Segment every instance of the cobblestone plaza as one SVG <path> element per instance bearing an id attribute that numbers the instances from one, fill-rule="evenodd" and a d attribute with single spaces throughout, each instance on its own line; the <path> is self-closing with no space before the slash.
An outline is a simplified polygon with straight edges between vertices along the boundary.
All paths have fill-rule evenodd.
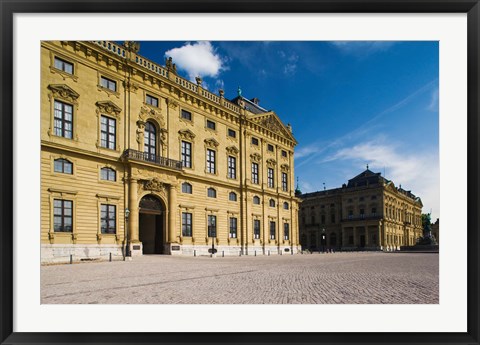
<path id="1" fill-rule="evenodd" d="M 120 261 L 45 266 L 41 266 L 41 304 L 48 304 L 433 304 L 439 303 L 439 255 L 434 253 L 404 253 L 359 252 L 355 253 L 339 253 L 271 256 L 205 257 L 142 256 L 126 262 Z"/>

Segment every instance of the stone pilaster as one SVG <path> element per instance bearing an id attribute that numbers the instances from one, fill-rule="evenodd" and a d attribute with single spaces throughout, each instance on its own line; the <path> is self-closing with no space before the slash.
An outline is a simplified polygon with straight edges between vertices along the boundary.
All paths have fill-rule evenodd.
<path id="1" fill-rule="evenodd" d="M 139 210 L 137 192 L 138 194 L 138 180 L 132 178 L 129 180 L 130 184 L 129 193 L 130 191 L 129 200 L 130 216 L 129 220 L 129 224 L 130 238 L 132 243 L 139 243 Z"/>
<path id="2" fill-rule="evenodd" d="M 169 217 L 168 238 L 168 242 L 172 243 L 176 242 L 176 232 L 177 226 L 176 222 L 177 200 L 177 193 L 176 186 L 172 184 L 169 188 Z"/>

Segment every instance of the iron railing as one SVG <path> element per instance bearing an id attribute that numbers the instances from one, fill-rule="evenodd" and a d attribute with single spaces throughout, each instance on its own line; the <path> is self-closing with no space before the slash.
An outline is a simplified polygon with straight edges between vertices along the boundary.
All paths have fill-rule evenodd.
<path id="1" fill-rule="evenodd" d="M 131 149 L 126 149 L 122 156 L 126 159 L 130 159 L 148 162 L 161 166 L 178 170 L 182 170 L 182 162 L 157 155 L 152 154 Z"/>

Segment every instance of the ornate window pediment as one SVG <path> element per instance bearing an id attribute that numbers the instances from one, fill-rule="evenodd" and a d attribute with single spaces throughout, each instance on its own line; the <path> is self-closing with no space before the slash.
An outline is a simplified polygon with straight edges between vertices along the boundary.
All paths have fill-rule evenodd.
<path id="1" fill-rule="evenodd" d="M 167 185 L 160 181 L 157 177 L 151 178 L 153 179 L 143 181 L 143 189 L 146 190 L 161 192 L 165 192 L 167 188 Z"/>
<path id="2" fill-rule="evenodd" d="M 52 94 L 54 98 L 59 98 L 65 100 L 69 102 L 75 103 L 79 96 L 80 96 L 78 93 L 68 86 L 63 84 L 49 84 L 48 89 L 52 91 Z"/>
<path id="3" fill-rule="evenodd" d="M 148 119 L 152 118 L 157 121 L 158 125 L 159 124 L 160 128 L 165 128 L 165 122 L 163 117 L 160 111 L 157 110 L 146 106 L 142 106 L 140 110 L 139 117 L 139 121 L 137 121 L 137 123 L 142 122 L 144 123 L 148 121 Z"/>
<path id="4" fill-rule="evenodd" d="M 276 161 L 273 159 L 267 159 L 266 164 L 267 162 L 267 166 L 271 167 L 275 167 L 276 165 Z"/>
<path id="5" fill-rule="evenodd" d="M 255 162 L 260 162 L 261 160 L 261 155 L 257 153 L 254 153 L 250 155 L 252 161 Z"/>
<path id="6" fill-rule="evenodd" d="M 234 146 L 230 146 L 226 148 L 226 152 L 230 155 L 238 155 L 239 151 L 240 150 L 236 147 Z"/>
<path id="7" fill-rule="evenodd" d="M 215 148 L 219 146 L 218 140 L 217 142 L 214 138 L 208 138 L 210 139 L 205 139 L 204 141 L 207 147 Z"/>
<path id="8" fill-rule="evenodd" d="M 290 168 L 289 169 L 289 165 L 285 164 L 282 164 L 281 167 L 282 172 L 289 172 Z"/>
<path id="9" fill-rule="evenodd" d="M 97 101 L 96 104 L 97 108 L 97 112 L 105 114 L 107 114 L 115 116 L 119 116 L 120 112 L 123 110 L 111 101 Z"/>
<path id="10" fill-rule="evenodd" d="M 195 138 L 195 134 L 189 130 L 187 129 L 185 130 L 179 130 L 178 132 L 181 139 L 184 139 L 192 141 Z"/>

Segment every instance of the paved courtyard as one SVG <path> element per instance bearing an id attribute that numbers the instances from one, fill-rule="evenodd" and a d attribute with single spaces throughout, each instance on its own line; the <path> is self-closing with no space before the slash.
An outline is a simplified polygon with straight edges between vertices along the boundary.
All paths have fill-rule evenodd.
<path id="1" fill-rule="evenodd" d="M 41 304 L 128 304 L 338 304 L 422 304 L 439 303 L 439 255 L 429 253 L 389 253 L 361 252 L 355 253 L 313 254 L 276 256 L 202 257 L 143 256 L 135 258 L 129 262 L 118 261 L 46 266 L 41 266 Z"/>

